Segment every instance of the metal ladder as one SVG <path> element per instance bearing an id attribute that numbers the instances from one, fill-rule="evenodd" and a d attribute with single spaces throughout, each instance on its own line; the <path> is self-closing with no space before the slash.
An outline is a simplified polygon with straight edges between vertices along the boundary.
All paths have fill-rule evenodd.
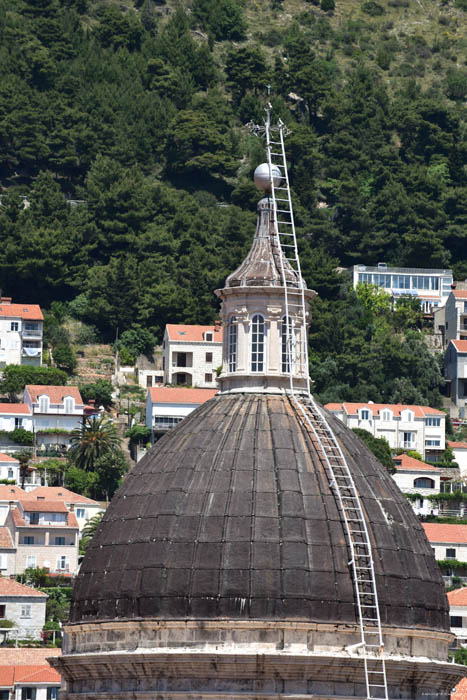
<path id="1" fill-rule="evenodd" d="M 282 330 L 286 332 L 286 363 L 290 378 L 290 398 L 311 438 L 317 446 L 325 463 L 330 484 L 343 520 L 350 556 L 349 565 L 353 577 L 358 621 L 360 630 L 360 642 L 347 648 L 351 652 L 361 649 L 363 657 L 367 699 L 388 698 L 387 681 L 384 654 L 384 648 L 372 550 L 366 519 L 353 477 L 334 433 L 311 393 L 308 365 L 307 322 L 304 288 L 298 252 L 284 143 L 284 137 L 288 132 L 280 119 L 276 127 L 271 127 L 271 104 L 266 107 L 267 117 L 265 121 L 266 152 L 271 184 L 271 196 L 273 207 L 274 228 L 280 263 L 282 282 L 285 292 L 286 320 Z M 276 185 L 273 175 L 276 167 L 280 170 L 282 180 Z M 306 377 L 306 389 L 302 384 Z M 293 276 L 290 267 L 294 270 Z"/>

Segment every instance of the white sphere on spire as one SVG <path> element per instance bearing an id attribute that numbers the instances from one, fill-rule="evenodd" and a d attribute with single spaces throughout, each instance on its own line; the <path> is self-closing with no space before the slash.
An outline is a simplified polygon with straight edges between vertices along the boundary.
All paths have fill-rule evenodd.
<path id="1" fill-rule="evenodd" d="M 255 169 L 254 176 L 254 181 L 257 187 L 263 190 L 263 191 L 267 191 L 271 189 L 270 174 L 269 167 L 268 163 L 262 163 Z M 274 184 L 275 187 L 279 186 L 282 179 L 281 171 L 279 167 L 275 165 L 271 167 Z"/>

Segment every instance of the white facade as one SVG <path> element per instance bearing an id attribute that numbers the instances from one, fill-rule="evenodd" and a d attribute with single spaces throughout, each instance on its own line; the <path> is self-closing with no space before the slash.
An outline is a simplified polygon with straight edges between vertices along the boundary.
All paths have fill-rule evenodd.
<path id="1" fill-rule="evenodd" d="M 138 369 L 136 370 L 137 374 L 137 379 L 139 386 L 145 389 L 155 386 L 162 386 L 164 382 L 164 371 L 160 370 L 148 369 Z"/>
<path id="2" fill-rule="evenodd" d="M 447 348 L 444 361 L 444 373 L 445 377 L 450 383 L 450 398 L 457 408 L 451 411 L 451 417 L 456 417 L 457 412 L 463 419 L 467 414 L 467 340 L 451 340 Z"/>
<path id="3" fill-rule="evenodd" d="M 446 341 L 455 340 L 467 340 L 467 291 L 461 290 L 452 290 L 447 300 L 445 310 L 445 333 Z"/>
<path id="4" fill-rule="evenodd" d="M 64 502 L 69 509 L 73 509 L 78 524 L 80 536 L 83 529 L 92 518 L 100 513 L 106 512 L 99 502 L 75 493 L 63 487 L 54 487 L 42 486 L 40 485 L 28 491 L 28 497 L 32 498 L 38 501 L 58 501 Z"/>
<path id="5" fill-rule="evenodd" d="M 466 588 L 462 588 L 447 592 L 450 611 L 450 622 L 451 632 L 455 635 L 456 641 L 456 646 L 465 646 L 467 643 L 467 601 Z"/>
<path id="6" fill-rule="evenodd" d="M 217 390 L 205 389 L 196 389 L 169 387 L 149 388 L 146 404 L 146 425 L 152 432 L 152 441 L 167 431 L 173 428 L 198 407 L 211 398 L 217 393 Z"/>
<path id="7" fill-rule="evenodd" d="M 441 474 L 440 470 L 428 465 L 424 466 L 422 462 L 415 464 L 418 460 L 408 458 L 404 454 L 398 464 L 396 461 L 396 471 L 392 476 L 400 489 L 404 493 L 419 495 L 416 500 L 410 501 L 414 510 L 417 515 L 438 515 L 439 511 L 439 507 L 437 503 L 430 500 L 428 496 L 440 493 L 440 478 Z"/>
<path id="8" fill-rule="evenodd" d="M 48 386 L 40 387 L 27 385 L 24 390 L 23 402 L 28 406 L 32 413 L 33 428 L 36 436 L 36 447 L 44 449 L 49 446 L 57 447 L 61 449 L 67 449 L 71 444 L 70 433 L 79 427 L 84 418 L 84 404 L 77 387 L 64 387 Z"/>
<path id="9" fill-rule="evenodd" d="M 465 478 L 467 475 L 467 443 L 463 442 L 456 442 L 448 441 L 448 447 L 452 449 L 454 458 L 454 461 L 458 464 L 461 478 Z"/>
<path id="10" fill-rule="evenodd" d="M 10 298 L 3 297 L 0 301 L 0 367 L 12 364 L 42 365 L 42 351 L 43 317 L 39 306 L 33 305 L 12 304 Z"/>
<path id="11" fill-rule="evenodd" d="M 168 324 L 165 330 L 163 344 L 163 364 L 164 380 L 166 384 L 183 385 L 204 388 L 217 388 L 216 371 L 222 362 L 222 328 L 218 326 L 193 326 Z"/>
<path id="12" fill-rule="evenodd" d="M 22 638 L 28 637 L 37 640 L 41 639 L 41 632 L 45 623 L 47 595 L 41 592 L 12 580 L 7 579 L 1 582 L 0 589 L 0 629 L 1 627 L 1 619 L 6 619 L 15 623 L 15 627 L 11 629 L 15 637 Z"/>
<path id="13" fill-rule="evenodd" d="M 378 285 L 395 299 L 402 296 L 412 296 L 420 299 L 421 305 L 425 314 L 432 314 L 435 309 L 445 305 L 447 297 L 450 293 L 453 282 L 452 270 L 445 269 L 390 268 L 384 263 L 380 263 L 376 266 L 369 266 L 358 264 L 353 266 L 353 287 L 356 288 L 359 282 Z"/>
<path id="14" fill-rule="evenodd" d="M 4 479 L 13 480 L 16 484 L 20 484 L 20 466 L 19 461 L 5 454 L 0 453 L 0 479 Z"/>
<path id="15" fill-rule="evenodd" d="M 335 404 L 328 404 L 324 407 L 334 414 L 347 426 L 352 429 L 357 428 L 364 429 L 378 438 L 384 437 L 388 442 L 391 449 L 415 450 L 430 461 L 435 462 L 445 449 L 445 415 L 442 411 L 423 406 L 407 406 L 387 404 L 374 404 L 370 402 L 364 404 L 351 403 Z"/>

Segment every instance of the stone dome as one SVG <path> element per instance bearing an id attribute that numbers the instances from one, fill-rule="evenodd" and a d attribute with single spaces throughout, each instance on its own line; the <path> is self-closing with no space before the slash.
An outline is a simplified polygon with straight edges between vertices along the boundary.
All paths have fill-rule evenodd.
<path id="1" fill-rule="evenodd" d="M 209 400 L 159 441 L 132 470 L 111 503 L 84 560 L 73 594 L 71 623 L 117 620 L 173 619 L 288 620 L 356 625 L 355 598 L 343 523 L 328 483 L 323 458 L 286 395 L 224 394 Z M 328 416 L 353 474 L 369 525 L 374 554 L 382 626 L 449 631 L 448 609 L 442 578 L 419 521 L 387 471 L 353 433 L 332 416 Z"/>

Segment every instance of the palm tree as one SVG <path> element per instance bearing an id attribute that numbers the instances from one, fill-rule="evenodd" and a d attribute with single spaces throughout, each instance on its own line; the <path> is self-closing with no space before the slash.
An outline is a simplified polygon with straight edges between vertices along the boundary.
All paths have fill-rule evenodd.
<path id="1" fill-rule="evenodd" d="M 75 429 L 71 434 L 71 441 L 72 445 L 69 454 L 76 467 L 92 472 L 95 460 L 115 450 L 119 447 L 119 440 L 115 425 L 110 419 L 105 416 L 98 417 L 86 418 L 79 428 Z"/>
<path id="2" fill-rule="evenodd" d="M 85 553 L 101 522 L 103 515 L 102 511 L 91 518 L 86 524 L 83 529 L 81 538 L 79 546 L 80 546 L 80 554 L 85 554 Z"/>

